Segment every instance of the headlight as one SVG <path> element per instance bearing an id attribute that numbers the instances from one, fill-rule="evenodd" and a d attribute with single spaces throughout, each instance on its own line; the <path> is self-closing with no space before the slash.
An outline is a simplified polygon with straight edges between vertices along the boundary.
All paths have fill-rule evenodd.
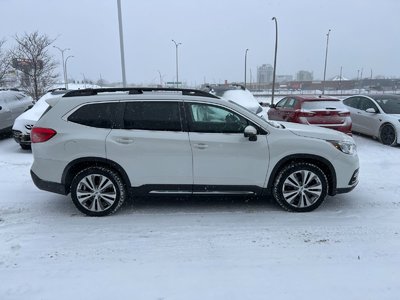
<path id="1" fill-rule="evenodd" d="M 346 154 L 353 155 L 355 152 L 356 154 L 356 144 L 350 141 L 327 141 L 330 143 L 337 149 Z"/>

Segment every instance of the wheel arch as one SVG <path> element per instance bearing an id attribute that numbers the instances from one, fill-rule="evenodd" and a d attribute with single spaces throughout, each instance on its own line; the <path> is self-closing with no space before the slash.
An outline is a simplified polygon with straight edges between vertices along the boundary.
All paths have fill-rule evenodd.
<path id="1" fill-rule="evenodd" d="M 105 167 L 110 169 L 114 171 L 119 175 L 120 175 L 123 182 L 128 188 L 132 185 L 127 174 L 123 168 L 117 163 L 113 161 L 104 158 L 96 157 L 84 157 L 72 161 L 65 167 L 62 175 L 61 182 L 65 186 L 67 194 L 68 192 L 69 194 L 72 181 L 76 174 L 82 170 L 89 167 Z"/>
<path id="2" fill-rule="evenodd" d="M 336 194 L 337 179 L 336 178 L 336 172 L 332 164 L 326 159 L 320 156 L 309 154 L 296 154 L 294 155 L 290 155 L 283 158 L 276 164 L 271 173 L 268 180 L 267 188 L 270 192 L 273 187 L 275 179 L 280 170 L 286 166 L 293 163 L 300 162 L 306 162 L 314 164 L 320 168 L 324 172 L 328 179 L 328 195 L 332 196 Z"/>

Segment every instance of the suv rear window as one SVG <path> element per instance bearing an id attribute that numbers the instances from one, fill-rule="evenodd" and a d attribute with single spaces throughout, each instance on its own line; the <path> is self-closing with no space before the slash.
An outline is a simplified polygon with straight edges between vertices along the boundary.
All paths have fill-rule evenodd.
<path id="1" fill-rule="evenodd" d="M 151 101 L 147 102 L 130 102 L 126 103 L 124 119 L 124 128 L 127 129 L 151 130 L 164 131 L 182 131 L 181 121 L 179 111 L 179 104 L 176 102 L 160 102 Z"/>
<path id="2" fill-rule="evenodd" d="M 68 117 L 68 121 L 92 127 L 103 128 L 114 128 L 116 125 L 116 115 L 118 103 L 97 103 L 93 104 L 89 104 L 82 107 L 77 110 Z"/>

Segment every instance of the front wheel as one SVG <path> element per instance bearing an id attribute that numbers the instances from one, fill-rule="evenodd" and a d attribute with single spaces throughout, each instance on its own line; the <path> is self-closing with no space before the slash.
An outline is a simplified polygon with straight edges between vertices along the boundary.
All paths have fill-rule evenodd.
<path id="1" fill-rule="evenodd" d="M 390 124 L 387 124 L 383 125 L 380 131 L 380 141 L 385 145 L 393 146 L 397 144 L 396 142 L 397 138 L 396 131 L 394 127 Z"/>
<path id="2" fill-rule="evenodd" d="M 293 163 L 283 168 L 278 174 L 275 181 L 273 189 L 273 195 L 278 204 L 286 210 L 296 212 L 308 212 L 317 208 L 326 198 L 328 191 L 328 181 L 324 172 L 318 167 L 311 163 L 300 162 L 296 163 Z"/>
<path id="3" fill-rule="evenodd" d="M 113 213 L 118 210 L 123 203 L 126 197 L 126 192 L 125 187 L 119 175 L 113 171 L 102 167 L 89 167 L 78 173 L 74 178 L 71 185 L 71 197 L 76 207 L 85 214 L 91 216 L 105 216 Z"/>

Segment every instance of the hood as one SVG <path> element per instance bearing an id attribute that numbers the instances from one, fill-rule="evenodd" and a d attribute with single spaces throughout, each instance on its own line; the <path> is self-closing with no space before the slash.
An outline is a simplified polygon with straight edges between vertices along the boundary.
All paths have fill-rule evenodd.
<path id="1" fill-rule="evenodd" d="M 328 140 L 334 140 L 341 141 L 345 140 L 354 142 L 351 137 L 343 133 L 336 130 L 324 128 L 316 126 L 310 125 L 306 125 L 288 122 L 278 122 L 294 134 L 300 136 L 319 139 Z"/>

